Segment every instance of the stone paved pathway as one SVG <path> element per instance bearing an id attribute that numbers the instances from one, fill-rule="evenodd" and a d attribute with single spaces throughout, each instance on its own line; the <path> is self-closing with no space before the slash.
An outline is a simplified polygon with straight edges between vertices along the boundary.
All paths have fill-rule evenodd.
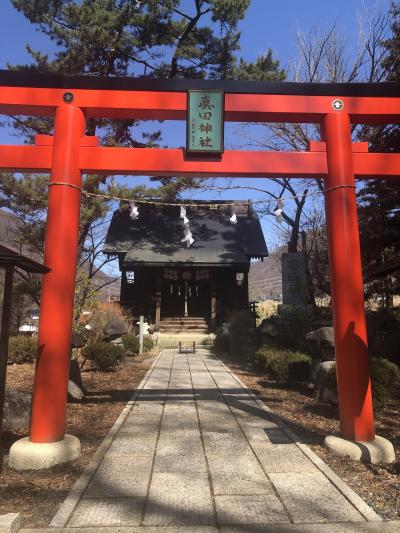
<path id="1" fill-rule="evenodd" d="M 88 483 L 80 481 L 51 524 L 71 528 L 92 527 L 94 532 L 101 526 L 133 526 L 128 531 L 182 531 L 196 533 L 255 531 L 325 531 L 321 523 L 336 523 L 336 532 L 347 523 L 350 527 L 342 531 L 370 531 L 371 522 L 380 518 L 320 460 L 304 445 L 296 443 L 296 437 L 279 424 L 279 419 L 251 394 L 231 372 L 206 350 L 199 350 L 194 354 L 179 354 L 173 350 L 164 350 L 147 376 L 147 381 Z M 375 524 L 381 531 L 383 524 Z M 308 525 L 304 529 L 296 524 Z"/>

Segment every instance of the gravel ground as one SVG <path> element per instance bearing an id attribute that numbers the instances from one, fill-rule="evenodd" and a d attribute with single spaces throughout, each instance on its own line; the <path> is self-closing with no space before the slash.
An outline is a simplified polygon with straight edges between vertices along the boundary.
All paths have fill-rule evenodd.
<path id="1" fill-rule="evenodd" d="M 82 403 L 68 403 L 66 432 L 76 436 L 81 440 L 82 454 L 78 459 L 66 465 L 61 465 L 48 470 L 19 472 L 9 468 L 5 457 L 3 471 L 0 475 L 0 513 L 20 512 L 22 516 L 22 526 L 27 527 L 46 527 L 76 480 L 90 461 L 92 456 L 98 447 L 149 368 L 154 359 L 154 354 L 146 354 L 128 361 L 126 365 L 120 365 L 114 372 L 102 372 L 86 369 L 82 373 L 83 383 L 89 392 Z M 32 388 L 34 372 L 34 364 L 8 366 L 7 375 L 7 386 L 15 389 L 29 392 Z M 28 434 L 26 428 L 22 428 L 17 432 L 3 434 L 3 453 L 7 454 L 12 442 Z"/>

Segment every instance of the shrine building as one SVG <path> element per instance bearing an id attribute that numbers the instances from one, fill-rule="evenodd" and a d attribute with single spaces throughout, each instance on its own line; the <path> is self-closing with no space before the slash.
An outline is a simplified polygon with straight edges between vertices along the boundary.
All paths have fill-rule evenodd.
<path id="1" fill-rule="evenodd" d="M 133 221 L 128 203 L 124 204 L 114 212 L 103 250 L 106 255 L 118 257 L 120 270 L 122 274 L 120 304 L 130 310 L 135 318 L 142 314 L 147 321 L 155 326 L 155 331 L 165 331 L 177 324 L 183 329 L 207 329 L 212 331 L 234 311 L 249 308 L 248 275 L 251 259 L 263 259 L 268 253 L 260 222 L 250 202 L 234 204 L 230 201 L 190 201 L 190 205 L 186 207 L 186 217 L 194 242 L 188 247 L 187 242 L 183 242 L 185 228 L 180 204 L 163 205 L 138 203 L 139 216 Z"/>

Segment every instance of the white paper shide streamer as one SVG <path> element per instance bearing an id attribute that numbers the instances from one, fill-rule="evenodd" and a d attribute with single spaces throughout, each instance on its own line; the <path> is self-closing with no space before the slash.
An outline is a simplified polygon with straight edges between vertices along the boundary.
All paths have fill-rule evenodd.
<path id="1" fill-rule="evenodd" d="M 188 248 L 193 244 L 194 240 L 188 224 L 185 224 L 183 230 L 184 236 L 181 240 L 182 243 L 186 243 L 186 247 Z"/>
<path id="2" fill-rule="evenodd" d="M 282 223 L 283 219 L 282 214 L 284 206 L 284 202 L 282 199 L 278 199 L 277 202 L 277 206 L 274 211 L 274 214 L 276 218 L 279 223 Z"/>
<path id="3" fill-rule="evenodd" d="M 232 214 L 230 218 L 231 219 L 229 219 L 232 224 L 236 224 L 237 222 L 237 217 L 234 209 L 232 205 Z"/>
<path id="4" fill-rule="evenodd" d="M 139 213 L 138 208 L 135 204 L 135 202 L 131 201 L 130 203 L 129 201 L 130 211 L 130 216 L 131 220 L 137 220 L 139 216 Z"/>
<path id="5" fill-rule="evenodd" d="M 181 217 L 183 219 L 183 223 L 184 225 L 189 224 L 189 220 L 186 215 L 186 207 L 184 206 L 180 206 L 180 219 Z"/>
<path id="6" fill-rule="evenodd" d="M 186 243 L 186 247 L 188 248 L 192 245 L 194 241 L 193 236 L 190 230 L 189 225 L 189 220 L 186 215 L 186 207 L 184 206 L 180 206 L 180 216 L 183 220 L 183 232 L 184 236 L 181 240 L 182 243 Z"/>

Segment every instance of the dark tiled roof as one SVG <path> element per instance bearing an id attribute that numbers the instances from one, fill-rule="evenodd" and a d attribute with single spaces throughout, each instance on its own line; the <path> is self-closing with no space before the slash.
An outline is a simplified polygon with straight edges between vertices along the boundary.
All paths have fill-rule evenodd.
<path id="1" fill-rule="evenodd" d="M 23 223 L 19 218 L 11 213 L 4 210 L 5 209 L 0 209 L 0 241 L 7 246 L 11 245 L 14 251 L 27 257 L 39 263 L 43 263 L 43 256 L 34 246 L 27 243 L 23 237 Z"/>
<path id="2" fill-rule="evenodd" d="M 21 268 L 27 272 L 36 273 L 46 273 L 51 270 L 39 262 L 34 260 L 31 258 L 21 254 L 15 249 L 4 243 L 0 242 L 0 268 L 7 268 L 11 266 L 15 266 Z"/>
<path id="3" fill-rule="evenodd" d="M 179 216 L 179 206 L 156 207 L 143 205 L 139 206 L 139 218 L 135 221 L 130 220 L 128 209 L 118 210 L 114 213 L 107 235 L 103 252 L 112 255 L 124 255 L 123 268 L 128 268 L 132 265 L 145 264 L 164 265 L 172 263 L 212 265 L 248 264 L 250 257 L 266 257 L 268 252 L 258 217 L 254 214 L 247 215 L 247 206 L 244 213 L 240 213 L 244 208 L 236 209 L 238 224 L 230 224 L 230 207 L 215 209 L 206 208 L 199 202 L 198 207 L 187 209 L 187 215 L 190 221 L 190 228 L 195 241 L 189 249 L 181 241 L 183 234 L 183 223 Z"/>

